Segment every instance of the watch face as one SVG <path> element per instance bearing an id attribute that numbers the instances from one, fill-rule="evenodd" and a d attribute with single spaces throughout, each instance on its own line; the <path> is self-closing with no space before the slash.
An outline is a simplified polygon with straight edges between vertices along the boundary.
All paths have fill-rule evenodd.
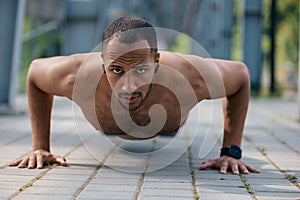
<path id="1" fill-rule="evenodd" d="M 237 146 L 233 145 L 232 147 L 231 145 L 229 151 L 231 156 L 235 158 L 239 158 L 237 159 L 241 158 L 241 149 Z"/>

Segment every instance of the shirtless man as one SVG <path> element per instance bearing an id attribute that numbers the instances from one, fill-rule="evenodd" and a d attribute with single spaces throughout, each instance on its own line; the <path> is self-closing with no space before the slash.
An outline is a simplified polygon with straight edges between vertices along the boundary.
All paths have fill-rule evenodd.
<path id="1" fill-rule="evenodd" d="M 21 168 L 43 168 L 44 162 L 57 162 L 63 166 L 67 166 L 66 160 L 60 156 L 51 154 L 49 138 L 50 134 L 50 125 L 53 96 L 64 96 L 77 103 L 87 119 L 96 129 L 108 134 L 117 135 L 126 139 L 145 139 L 155 137 L 156 135 L 174 132 L 184 123 L 189 111 L 201 100 L 226 97 L 223 102 L 224 112 L 224 133 L 223 146 L 220 157 L 203 163 L 198 169 L 219 168 L 221 173 L 226 173 L 230 168 L 234 174 L 254 172 L 259 172 L 259 170 L 240 161 L 241 153 L 240 149 L 244 126 L 249 100 L 250 86 L 248 69 L 243 63 L 239 62 L 204 58 L 192 55 L 186 55 L 164 51 L 158 52 L 156 34 L 152 26 L 145 20 L 138 18 L 121 18 L 116 20 L 107 27 L 103 34 L 102 53 L 91 53 L 40 59 L 33 61 L 28 72 L 27 85 L 27 90 L 32 131 L 32 145 L 33 151 L 28 155 L 9 164 Z M 163 105 L 165 112 L 158 110 L 149 114 L 150 108 L 155 104 Z M 95 86 L 91 85 L 90 79 L 98 82 Z M 189 83 L 191 90 L 187 89 L 185 79 Z M 148 31 L 135 31 L 144 28 Z M 173 87 L 172 91 L 164 85 Z M 118 120 L 114 119 L 116 114 Z M 151 120 L 156 118 L 160 120 Z M 179 92 L 179 100 L 177 94 Z"/>

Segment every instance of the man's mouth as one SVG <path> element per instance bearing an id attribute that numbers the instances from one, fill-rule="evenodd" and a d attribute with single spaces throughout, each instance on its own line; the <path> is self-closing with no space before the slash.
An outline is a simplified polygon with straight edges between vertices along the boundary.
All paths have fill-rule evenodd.
<path id="1" fill-rule="evenodd" d="M 139 102 L 141 95 L 139 93 L 135 93 L 131 95 L 125 94 L 120 94 L 119 97 L 121 101 L 125 104 L 129 105 L 130 104 L 134 104 L 138 102 Z"/>

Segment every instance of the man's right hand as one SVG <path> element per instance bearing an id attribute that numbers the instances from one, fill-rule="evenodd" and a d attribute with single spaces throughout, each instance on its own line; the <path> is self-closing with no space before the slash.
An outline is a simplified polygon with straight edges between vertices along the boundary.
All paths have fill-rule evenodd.
<path id="1" fill-rule="evenodd" d="M 44 165 L 44 163 L 57 163 L 63 166 L 68 166 L 68 165 L 65 159 L 62 157 L 55 155 L 54 155 L 47 151 L 43 150 L 37 150 L 25 156 L 24 157 L 10 163 L 9 162 L 9 166 L 16 166 L 19 168 L 26 168 L 31 169 L 35 168 L 42 169 Z"/>

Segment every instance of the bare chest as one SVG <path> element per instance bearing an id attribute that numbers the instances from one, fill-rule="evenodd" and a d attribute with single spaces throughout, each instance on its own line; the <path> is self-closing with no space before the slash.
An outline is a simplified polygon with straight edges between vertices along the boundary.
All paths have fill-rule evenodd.
<path id="1" fill-rule="evenodd" d="M 119 107 L 115 110 L 113 110 L 117 108 L 112 107 L 112 99 L 111 95 L 107 95 L 98 94 L 95 99 L 96 113 L 98 121 L 102 131 L 107 134 L 122 135 L 136 127 L 143 127 L 147 126 L 151 123 L 155 125 L 160 126 L 157 134 L 169 133 L 177 130 L 182 122 L 185 120 L 187 113 L 188 112 L 181 108 L 175 96 L 171 92 L 167 91 L 160 91 L 159 93 L 164 95 L 157 96 L 156 89 L 154 87 L 154 91 L 150 92 L 149 96 L 145 100 L 144 102 L 137 110 L 131 111 L 125 108 Z M 165 120 L 162 126 L 161 123 L 162 120 Z M 159 105 L 159 109 L 156 109 L 157 105 Z M 164 114 L 167 118 L 163 119 Z M 126 127 L 125 129 L 122 127 Z"/>

